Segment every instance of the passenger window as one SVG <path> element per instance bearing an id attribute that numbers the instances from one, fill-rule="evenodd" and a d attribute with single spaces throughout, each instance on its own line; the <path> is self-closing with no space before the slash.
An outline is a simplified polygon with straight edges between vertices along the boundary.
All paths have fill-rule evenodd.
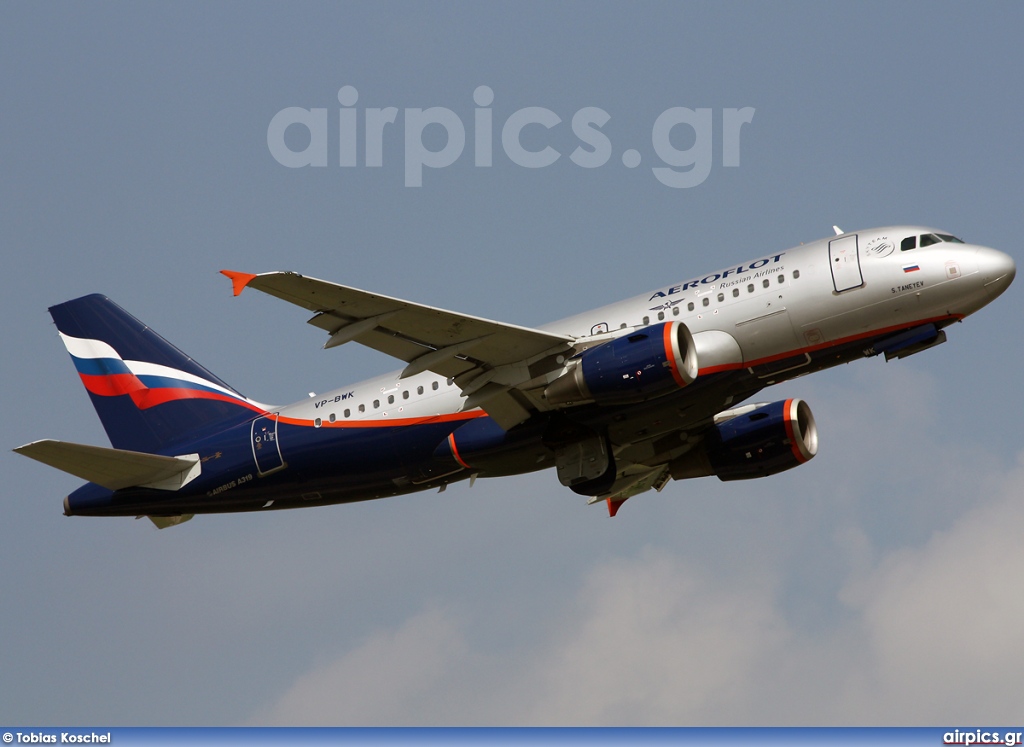
<path id="1" fill-rule="evenodd" d="M 693 302 L 689 302 L 687 306 L 689 312 L 690 311 L 694 311 L 695 307 L 695 306 Z"/>
<path id="2" fill-rule="evenodd" d="M 901 245 L 901 251 L 906 251 L 911 250 L 916 248 L 917 236 L 911 236 L 902 240 Z"/>
<path id="3" fill-rule="evenodd" d="M 373 403 L 373 408 L 375 409 L 379 409 L 380 405 L 380 401 L 378 400 L 374 400 Z"/>
<path id="4" fill-rule="evenodd" d="M 335 413 L 331 413 L 329 417 L 329 421 L 332 423 L 336 422 L 336 417 Z"/>
<path id="5" fill-rule="evenodd" d="M 438 390 L 439 386 L 439 385 L 437 381 L 433 381 L 435 382 L 432 382 L 432 390 Z"/>
<path id="6" fill-rule="evenodd" d="M 663 321 L 664 319 L 664 312 L 659 312 L 658 315 L 658 319 L 659 321 Z"/>
<path id="7" fill-rule="evenodd" d="M 770 282 L 766 277 L 763 281 L 763 286 L 764 288 L 768 288 L 770 286 Z"/>
<path id="8" fill-rule="evenodd" d="M 747 288 L 748 292 L 749 293 L 753 293 L 756 287 L 752 284 L 748 284 Z"/>
<path id="9" fill-rule="evenodd" d="M 314 419 L 314 427 L 317 428 L 321 427 L 322 423 L 321 417 L 320 419 L 319 417 Z"/>
<path id="10" fill-rule="evenodd" d="M 647 325 L 649 324 L 649 316 L 644 316 L 642 320 L 642 324 Z"/>
<path id="11" fill-rule="evenodd" d="M 364 413 L 365 411 L 365 406 L 364 404 L 360 404 L 358 407 L 358 411 L 361 413 Z"/>
<path id="12" fill-rule="evenodd" d="M 777 283 L 781 284 L 785 281 L 785 276 L 780 274 L 777 278 Z"/>
<path id="13" fill-rule="evenodd" d="M 706 295 L 702 300 L 702 305 L 705 307 L 709 306 L 710 300 Z"/>
<path id="14" fill-rule="evenodd" d="M 717 297 L 718 302 L 723 302 L 725 298 L 724 293 L 719 293 Z"/>
<path id="15" fill-rule="evenodd" d="M 732 292 L 732 296 L 735 298 L 739 296 L 740 294 L 739 288 L 734 288 Z"/>
<path id="16" fill-rule="evenodd" d="M 393 404 L 395 400 L 394 395 L 389 395 L 388 398 L 388 404 Z"/>
<path id="17" fill-rule="evenodd" d="M 423 386 L 418 386 L 417 389 L 417 393 L 418 395 L 422 395 L 424 393 L 424 389 Z"/>
<path id="18" fill-rule="evenodd" d="M 343 413 L 345 418 L 349 418 L 351 413 L 350 410 L 351 409 L 346 408 Z"/>
<path id="19" fill-rule="evenodd" d="M 620 324 L 620 329 L 625 329 L 627 326 L 628 325 L 624 322 Z"/>
<path id="20" fill-rule="evenodd" d="M 679 307 L 680 306 L 674 306 L 672 311 L 673 315 L 678 316 L 680 312 Z"/>
<path id="21" fill-rule="evenodd" d="M 800 271 L 798 270 L 794 270 L 792 274 L 793 279 L 798 279 L 800 276 Z"/>
<path id="22" fill-rule="evenodd" d="M 408 390 L 404 390 L 402 394 L 403 398 L 404 399 L 408 399 L 410 395 Z"/>

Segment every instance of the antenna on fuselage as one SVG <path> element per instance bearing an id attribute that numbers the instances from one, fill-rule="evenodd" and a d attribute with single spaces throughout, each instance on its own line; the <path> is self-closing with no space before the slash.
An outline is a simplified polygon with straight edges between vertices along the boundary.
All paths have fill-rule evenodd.
<path id="1" fill-rule="evenodd" d="M 845 232 L 844 231 L 836 225 L 833 225 L 833 231 L 834 229 L 836 236 L 841 235 Z"/>

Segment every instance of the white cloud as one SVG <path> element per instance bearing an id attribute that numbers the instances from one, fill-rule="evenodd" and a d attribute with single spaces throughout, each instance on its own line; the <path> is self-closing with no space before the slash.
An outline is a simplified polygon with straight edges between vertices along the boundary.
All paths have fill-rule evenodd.
<path id="1" fill-rule="evenodd" d="M 789 618 L 773 575 L 764 569 L 715 579 L 667 550 L 647 549 L 634 558 L 613 559 L 594 568 L 563 607 L 537 625 L 551 628 L 534 643 L 506 652 L 473 640 L 471 620 L 448 610 L 430 607 L 391 631 L 377 633 L 353 649 L 304 675 L 254 721 L 283 724 L 529 724 L 1010 723 L 1024 722 L 1024 625 L 1024 500 L 1024 459 L 1006 476 L 996 494 L 918 547 L 903 547 L 872 562 L 856 532 L 843 535 L 860 559 L 836 593 L 846 606 L 848 616 L 813 634 L 801 633 Z"/>
<path id="2" fill-rule="evenodd" d="M 1024 624 L 1024 464 L 1023 460 L 1004 480 L 995 498 L 968 513 L 948 530 L 936 533 L 922 548 L 900 550 L 884 559 L 870 576 L 849 585 L 842 596 L 859 614 L 871 655 L 870 674 L 881 695 L 871 705 L 876 717 L 889 721 L 934 722 L 938 721 L 1020 723 L 1024 717 Z"/>
<path id="3" fill-rule="evenodd" d="M 538 724 L 673 724 L 704 720 L 717 704 L 730 701 L 764 663 L 765 654 L 778 649 L 785 639 L 785 626 L 772 606 L 771 584 L 733 584 L 720 589 L 675 558 L 660 552 L 646 552 L 636 559 L 611 561 L 596 569 L 559 619 L 558 632 L 532 651 L 489 653 L 473 651 L 463 621 L 451 613 L 432 608 L 409 619 L 396 630 L 376 634 L 351 651 L 299 678 L 274 705 L 254 719 L 261 724 L 428 724 L 461 723 Z"/>
<path id="4" fill-rule="evenodd" d="M 469 654 L 461 631 L 452 617 L 437 609 L 428 609 L 412 617 L 395 631 L 377 633 L 341 657 L 300 677 L 268 712 L 257 719 L 260 723 L 292 725 L 324 725 L 341 724 L 364 725 L 391 723 L 425 723 L 429 721 L 434 699 L 450 691 L 451 683 L 447 681 L 453 671 L 466 665 Z"/>
<path id="5" fill-rule="evenodd" d="M 737 698 L 764 663 L 765 657 L 785 643 L 787 627 L 773 606 L 773 584 L 755 574 L 739 583 L 716 584 L 676 558 L 661 552 L 645 552 L 639 559 L 608 562 L 590 576 L 560 634 L 531 665 L 540 696 L 524 714 L 526 722 L 548 724 L 672 724 L 705 722 L 717 703 Z"/>

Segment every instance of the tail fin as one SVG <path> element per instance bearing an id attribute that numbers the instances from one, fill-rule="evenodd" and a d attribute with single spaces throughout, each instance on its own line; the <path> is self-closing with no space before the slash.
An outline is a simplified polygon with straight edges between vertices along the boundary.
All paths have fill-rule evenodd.
<path id="1" fill-rule="evenodd" d="M 241 422 L 266 409 L 246 398 L 105 296 L 94 294 L 51 307 L 49 311 L 113 446 L 119 449 L 156 453 L 202 434 Z"/>

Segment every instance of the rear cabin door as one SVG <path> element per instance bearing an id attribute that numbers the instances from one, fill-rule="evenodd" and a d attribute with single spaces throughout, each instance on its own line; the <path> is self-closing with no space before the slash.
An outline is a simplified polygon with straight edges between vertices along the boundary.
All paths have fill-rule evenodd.
<path id="1" fill-rule="evenodd" d="M 277 435 L 277 418 L 262 416 L 253 421 L 251 431 L 252 448 L 258 474 L 262 476 L 281 469 L 285 466 L 280 450 Z"/>
<path id="2" fill-rule="evenodd" d="M 839 293 L 864 285 L 859 259 L 857 234 L 843 236 L 830 241 L 829 246 L 830 265 L 835 291 Z"/>

